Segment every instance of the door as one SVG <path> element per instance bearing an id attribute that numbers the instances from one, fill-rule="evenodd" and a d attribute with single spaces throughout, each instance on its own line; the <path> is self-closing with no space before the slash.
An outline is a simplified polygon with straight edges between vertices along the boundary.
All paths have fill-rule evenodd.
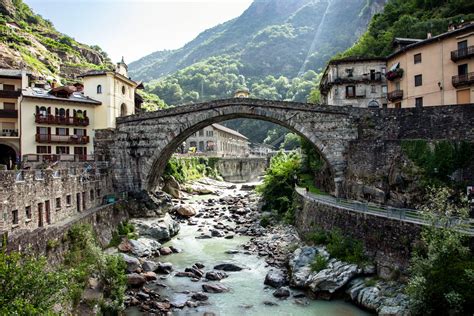
<path id="1" fill-rule="evenodd" d="M 46 201 L 45 202 L 45 212 L 46 222 L 48 225 L 51 224 L 51 220 L 50 207 L 50 201 L 48 200 Z"/>
<path id="2" fill-rule="evenodd" d="M 457 104 L 467 104 L 471 103 L 470 96 L 470 89 L 466 89 L 462 90 L 458 90 L 457 93 Z"/>
<path id="3" fill-rule="evenodd" d="M 39 203 L 38 206 L 38 227 L 43 227 L 43 203 Z"/>
<path id="4" fill-rule="evenodd" d="M 84 192 L 82 192 L 82 209 L 85 210 L 86 208 L 86 193 Z"/>
<path id="5" fill-rule="evenodd" d="M 76 203 L 77 211 L 80 212 L 81 210 L 81 197 L 80 193 L 77 193 L 76 196 Z"/>

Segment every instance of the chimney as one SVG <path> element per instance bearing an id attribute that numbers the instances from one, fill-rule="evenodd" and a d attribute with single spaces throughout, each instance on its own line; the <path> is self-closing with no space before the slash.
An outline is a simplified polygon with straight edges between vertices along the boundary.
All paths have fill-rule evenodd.
<path id="1" fill-rule="evenodd" d="M 53 79 L 51 83 L 51 87 L 52 89 L 56 88 L 57 84 L 57 80 L 55 79 Z"/>
<path id="2" fill-rule="evenodd" d="M 454 23 L 450 23 L 452 24 L 449 24 L 448 28 L 448 32 L 453 31 L 457 28 L 456 27 Z"/>
<path id="3" fill-rule="evenodd" d="M 432 34 L 433 33 L 429 32 L 427 34 L 427 39 L 428 39 L 432 38 Z"/>
<path id="4" fill-rule="evenodd" d="M 29 85 L 29 79 L 25 68 L 23 67 L 22 66 L 21 73 L 21 86 L 22 90 L 27 88 Z"/>

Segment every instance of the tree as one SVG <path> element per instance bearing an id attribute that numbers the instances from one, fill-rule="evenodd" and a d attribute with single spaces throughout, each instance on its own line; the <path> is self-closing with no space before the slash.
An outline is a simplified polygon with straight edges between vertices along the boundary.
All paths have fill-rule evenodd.
<path id="1" fill-rule="evenodd" d="M 286 134 L 283 142 L 280 146 L 280 149 L 289 150 L 293 150 L 299 148 L 301 145 L 301 140 L 300 136 L 294 133 L 290 133 Z"/>
<path id="2" fill-rule="evenodd" d="M 410 299 L 412 312 L 416 315 L 437 315 L 460 314 L 472 315 L 474 309 L 474 257 L 468 246 L 468 238 L 463 231 L 465 221 L 469 210 L 465 207 L 460 207 L 454 203 L 449 190 L 444 188 L 430 191 L 430 202 L 422 207 L 422 212 L 429 224 L 423 227 L 421 236 L 422 246 L 415 250 L 410 270 L 411 274 L 407 289 Z"/>

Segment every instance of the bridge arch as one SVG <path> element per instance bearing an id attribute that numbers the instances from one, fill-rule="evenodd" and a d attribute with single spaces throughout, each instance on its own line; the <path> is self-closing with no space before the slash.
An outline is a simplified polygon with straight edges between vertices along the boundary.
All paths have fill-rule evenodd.
<path id="1" fill-rule="evenodd" d="M 122 118 L 117 118 L 117 124 L 114 148 L 110 154 L 114 159 L 116 182 L 121 184 L 120 190 L 155 190 L 159 184 L 160 178 L 170 157 L 182 143 L 186 139 L 193 133 L 211 124 L 237 118 L 248 118 L 268 121 L 282 126 L 308 139 L 326 161 L 334 178 L 335 195 L 341 196 L 346 164 L 344 156 L 348 148 L 349 142 L 357 137 L 357 130 L 352 122 L 351 116 L 344 110 L 327 109 L 300 103 L 237 98 L 182 106 L 170 109 L 130 116 Z"/>

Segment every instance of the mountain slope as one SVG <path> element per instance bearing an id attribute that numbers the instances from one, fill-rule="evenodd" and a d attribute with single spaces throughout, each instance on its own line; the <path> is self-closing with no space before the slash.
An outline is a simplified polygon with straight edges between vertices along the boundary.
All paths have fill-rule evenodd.
<path id="1" fill-rule="evenodd" d="M 343 50 L 352 45 L 365 30 L 372 15 L 381 9 L 386 0 L 255 0 L 241 16 L 203 32 L 195 39 L 180 49 L 163 54 L 155 53 L 130 64 L 130 72 L 136 78 L 147 81 L 160 78 L 211 57 L 227 55 L 243 64 L 241 74 L 247 77 L 263 77 L 267 75 L 293 77 L 297 76 L 307 57 L 309 57 L 304 70 L 321 68 L 333 54 Z"/>
<path id="2" fill-rule="evenodd" d="M 0 68 L 18 68 L 25 66 L 33 73 L 46 77 L 58 77 L 72 79 L 78 74 L 93 69 L 104 69 L 112 66 L 107 54 L 97 46 L 89 46 L 78 42 L 70 37 L 59 32 L 55 29 L 51 22 L 34 13 L 29 7 L 20 0 L 0 0 Z"/>

